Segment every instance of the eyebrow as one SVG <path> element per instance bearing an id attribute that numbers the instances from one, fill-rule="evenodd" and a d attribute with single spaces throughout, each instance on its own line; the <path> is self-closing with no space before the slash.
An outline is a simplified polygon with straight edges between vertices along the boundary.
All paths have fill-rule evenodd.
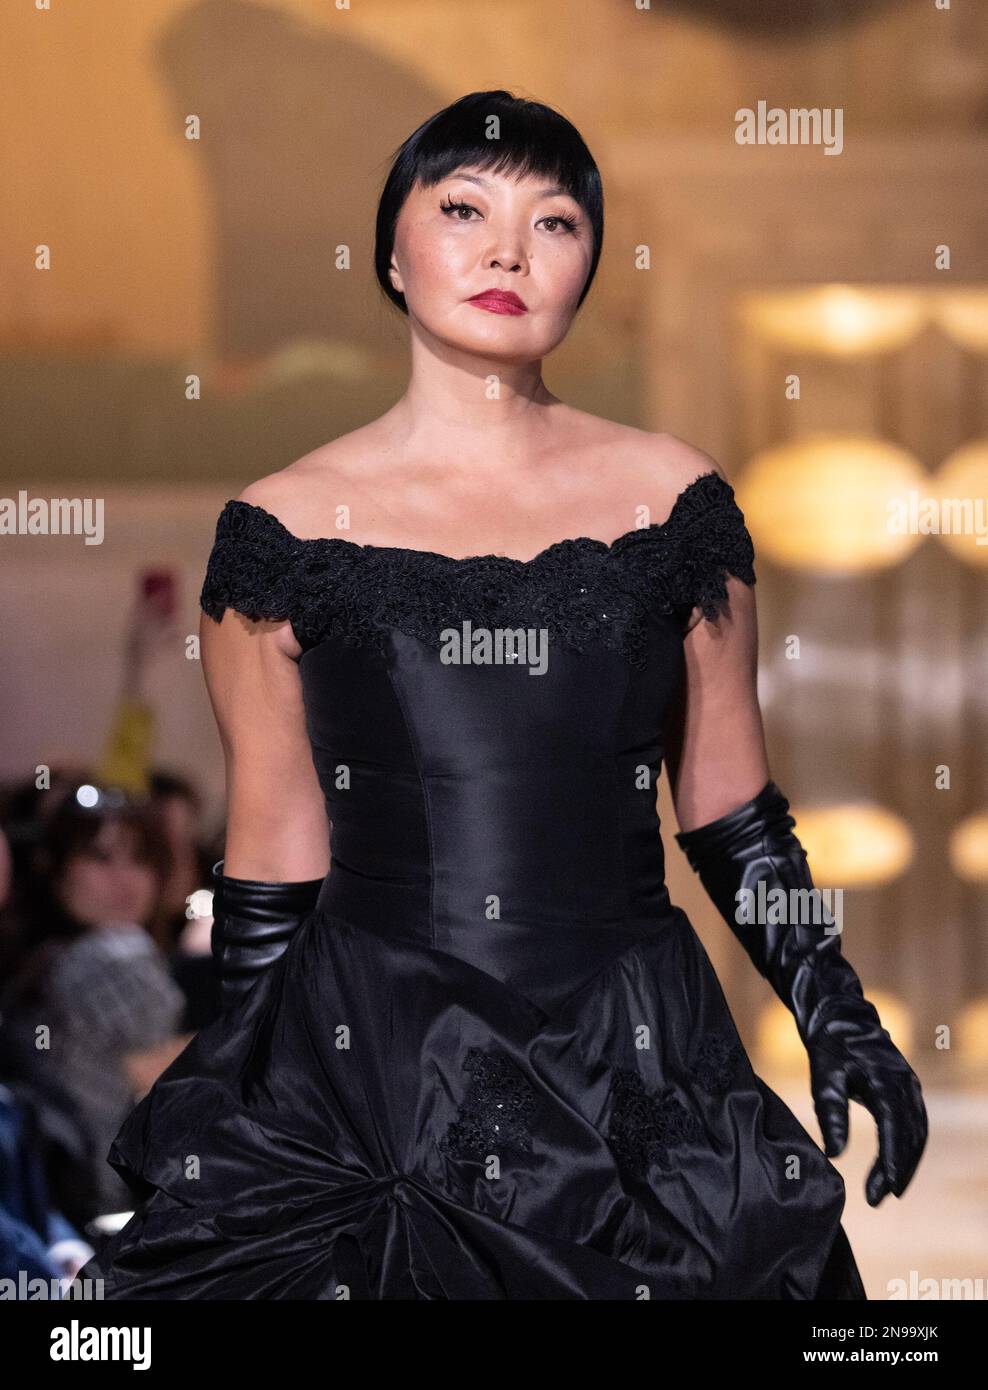
<path id="1" fill-rule="evenodd" d="M 551 186 L 538 191 L 536 196 L 542 198 L 559 195 L 572 196 L 567 189 L 556 186 Z M 456 173 L 449 176 L 451 178 L 458 177 L 484 187 L 489 186 L 490 181 L 482 177 L 473 175 Z"/>

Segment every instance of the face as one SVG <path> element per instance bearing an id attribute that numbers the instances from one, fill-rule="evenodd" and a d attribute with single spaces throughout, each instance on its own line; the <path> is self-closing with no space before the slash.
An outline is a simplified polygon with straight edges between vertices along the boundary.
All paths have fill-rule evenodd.
<path id="1" fill-rule="evenodd" d="M 416 183 L 405 201 L 397 221 L 392 259 L 392 283 L 404 294 L 410 318 L 439 340 L 451 346 L 509 362 L 530 361 L 544 356 L 563 339 L 574 317 L 592 260 L 593 234 L 588 215 L 571 195 L 551 188 L 551 180 L 463 168 L 428 189 Z M 522 306 L 494 297 L 485 300 L 475 298 L 491 290 L 516 295 Z"/>
<path id="2" fill-rule="evenodd" d="M 80 921 L 94 928 L 126 924 L 145 924 L 150 917 L 156 899 L 157 883 L 153 868 L 139 857 L 134 834 L 127 826 L 108 821 L 85 850 L 74 854 L 66 863 L 56 890 L 64 908 Z"/>

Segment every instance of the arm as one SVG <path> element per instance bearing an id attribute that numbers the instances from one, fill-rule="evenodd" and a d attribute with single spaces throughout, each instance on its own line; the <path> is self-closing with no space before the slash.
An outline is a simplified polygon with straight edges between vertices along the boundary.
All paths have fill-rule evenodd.
<path id="1" fill-rule="evenodd" d="M 201 653 L 206 684 L 222 744 L 226 769 L 227 811 L 225 869 L 246 879 L 293 881 L 324 877 L 329 868 L 329 824 L 307 737 L 299 671 L 295 654 L 298 650 L 289 622 L 253 621 L 228 607 L 218 623 L 204 613 L 200 616 Z"/>
<path id="2" fill-rule="evenodd" d="M 207 688 L 219 730 L 226 766 L 227 800 L 226 858 L 214 867 L 212 950 L 219 966 L 221 1002 L 224 1008 L 244 998 L 256 981 L 285 950 L 292 935 L 314 907 L 330 861 L 329 824 L 308 741 L 297 660 L 298 646 L 288 620 L 252 620 L 227 607 L 218 622 L 204 612 L 200 620 L 201 649 Z M 223 872 L 232 868 L 238 877 Z"/>
<path id="3" fill-rule="evenodd" d="M 678 702 L 674 707 L 666 730 L 665 751 L 677 822 L 684 831 L 703 825 L 751 798 L 767 783 L 769 772 L 761 714 L 757 694 L 757 616 L 754 590 L 733 575 L 726 580 L 731 612 L 716 623 L 696 620 L 684 641 L 685 675 Z"/>
<path id="4" fill-rule="evenodd" d="M 889 1191 L 900 1197 L 912 1177 L 926 1143 L 927 1121 L 919 1081 L 892 1041 L 844 954 L 832 915 L 819 912 L 820 901 L 785 798 L 768 775 L 756 680 L 755 594 L 733 578 L 729 582 L 730 613 L 713 625 L 702 621 L 685 638 L 686 678 L 669 726 L 667 752 L 676 814 L 683 829 L 676 837 L 711 898 L 757 968 L 793 1014 L 810 1062 L 811 1089 L 828 1156 L 836 1156 L 846 1145 L 849 1126 L 848 1099 L 856 1099 L 871 1111 L 879 1130 L 879 1153 L 866 1182 L 868 1204 L 877 1205 Z M 764 885 L 768 911 L 752 911 L 760 885 Z"/>
<path id="5" fill-rule="evenodd" d="M 765 785 L 769 775 L 762 721 L 757 695 L 757 617 L 753 583 L 744 582 L 747 554 L 739 536 L 742 531 L 750 546 L 741 513 L 732 502 L 726 516 L 703 518 L 712 540 L 700 563 L 723 569 L 728 606 L 716 622 L 705 621 L 699 604 L 693 608 L 684 644 L 685 677 L 665 730 L 665 758 L 676 816 L 682 830 L 702 825 L 750 798 Z M 674 468 L 676 481 L 684 485 L 709 470 L 729 484 L 722 467 L 711 455 L 672 435 L 663 434 L 662 458 L 665 466 Z"/>
<path id="6" fill-rule="evenodd" d="M 148 1048 L 126 1052 L 122 1060 L 123 1069 L 136 1100 L 140 1099 L 152 1086 L 159 1077 L 192 1040 L 195 1035 L 191 1033 L 178 1033 Z"/>

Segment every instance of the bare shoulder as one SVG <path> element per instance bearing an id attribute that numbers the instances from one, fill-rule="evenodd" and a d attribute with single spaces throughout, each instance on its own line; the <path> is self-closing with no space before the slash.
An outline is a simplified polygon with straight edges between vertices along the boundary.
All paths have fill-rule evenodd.
<path id="1" fill-rule="evenodd" d="M 723 468 L 713 457 L 700 448 L 668 432 L 654 432 L 579 412 L 574 412 L 580 430 L 590 447 L 606 446 L 608 458 L 632 469 L 643 468 L 647 476 L 663 475 L 673 484 L 686 485 L 701 473 L 715 471 L 723 477 Z"/>
<path id="2" fill-rule="evenodd" d="M 326 482 L 331 470 L 327 462 L 337 441 L 331 441 L 285 467 L 253 481 L 240 491 L 236 500 L 261 509 L 276 519 L 293 535 L 302 538 L 333 533 L 320 527 L 327 507 L 326 497 L 332 498 L 335 489 Z M 302 652 L 288 619 L 249 621 L 241 617 L 239 621 L 223 623 L 216 627 L 210 623 L 201 623 L 200 630 L 210 650 L 222 648 L 228 652 L 242 649 L 253 654 L 250 659 L 257 662 L 262 652 L 277 651 L 296 660 Z M 264 639 L 260 642 L 245 640 L 259 635 Z"/>
<path id="3" fill-rule="evenodd" d="M 643 502 L 658 515 L 668 514 L 679 495 L 700 476 L 713 472 L 726 479 L 722 466 L 707 452 L 668 432 L 653 432 L 608 421 L 600 457 L 605 460 L 610 482 L 618 492 Z"/>
<path id="4" fill-rule="evenodd" d="M 660 433 L 649 436 L 653 443 L 653 460 L 666 470 L 672 480 L 684 486 L 702 474 L 713 471 L 727 481 L 723 468 L 715 458 L 697 446 L 669 433 Z"/>
<path id="5" fill-rule="evenodd" d="M 668 432 L 655 432 L 633 429 L 628 431 L 627 444 L 628 454 L 634 465 L 642 467 L 645 477 L 654 480 L 657 485 L 678 492 L 701 475 L 713 471 L 724 477 L 722 466 L 704 450 Z"/>
<path id="6" fill-rule="evenodd" d="M 373 458 L 375 450 L 373 428 L 370 424 L 319 446 L 283 468 L 251 482 L 237 495 L 239 500 L 261 508 L 273 515 L 295 534 L 302 537 L 332 534 L 334 516 L 340 507 L 349 507 L 367 486 L 371 472 L 367 460 Z"/>

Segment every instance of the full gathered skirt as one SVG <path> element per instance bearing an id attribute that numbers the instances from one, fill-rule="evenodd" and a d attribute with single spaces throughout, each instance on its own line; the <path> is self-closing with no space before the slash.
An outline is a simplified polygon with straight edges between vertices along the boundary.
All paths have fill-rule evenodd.
<path id="1" fill-rule="evenodd" d="M 866 1295 L 840 1221 L 846 1191 L 840 1174 L 778 1096 L 753 1072 L 708 956 L 681 909 L 608 961 L 550 1013 L 487 971 L 387 928 L 367 929 L 316 908 L 244 1001 L 201 1030 L 126 1119 L 107 1157 L 135 1194 L 136 1212 L 78 1276 L 103 1280 L 107 1299 L 864 1299 Z"/>

